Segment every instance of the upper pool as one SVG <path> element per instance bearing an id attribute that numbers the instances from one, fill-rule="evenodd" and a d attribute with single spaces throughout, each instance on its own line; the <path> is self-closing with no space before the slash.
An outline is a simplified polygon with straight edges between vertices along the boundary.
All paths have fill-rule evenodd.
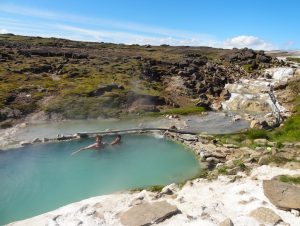
<path id="1" fill-rule="evenodd" d="M 181 145 L 166 139 L 161 139 L 145 135 L 125 135 L 120 145 L 106 147 L 100 151 L 85 151 L 73 156 L 69 155 L 76 150 L 95 141 L 91 139 L 83 139 L 74 141 L 36 145 L 0 152 L 0 225 L 14 221 L 23 219 L 49 211 L 70 203 L 91 197 L 135 188 L 156 185 L 165 185 L 174 182 L 179 182 L 194 176 L 199 172 L 199 164 L 192 152 L 186 149 Z M 111 141 L 114 137 L 104 137 L 104 141 Z"/>

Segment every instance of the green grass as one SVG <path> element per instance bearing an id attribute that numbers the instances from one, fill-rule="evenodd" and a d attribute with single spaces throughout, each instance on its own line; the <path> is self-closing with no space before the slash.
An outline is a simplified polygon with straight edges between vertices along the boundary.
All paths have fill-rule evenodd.
<path id="1" fill-rule="evenodd" d="M 244 171 L 244 169 L 245 171 L 247 167 L 246 166 L 241 159 L 237 159 L 233 161 L 234 165 L 240 168 L 240 169 Z"/>
<path id="2" fill-rule="evenodd" d="M 283 175 L 279 177 L 279 180 L 282 182 L 293 184 L 299 184 L 300 186 L 300 176 L 293 176 Z"/>
<path id="3" fill-rule="evenodd" d="M 288 62 L 289 61 L 292 61 L 298 63 L 300 63 L 300 58 L 294 57 L 287 57 Z"/>
<path id="4" fill-rule="evenodd" d="M 190 177 L 190 178 L 183 181 L 179 183 L 178 184 L 181 189 L 188 181 L 193 180 L 199 178 L 207 178 L 208 174 L 208 170 L 206 169 L 200 169 L 199 172 L 192 177 Z"/>
<path id="5" fill-rule="evenodd" d="M 198 114 L 203 112 L 206 110 L 202 107 L 199 107 L 193 106 L 191 107 L 187 107 L 175 108 L 163 110 L 159 112 L 144 112 L 139 116 L 146 116 L 155 117 L 163 115 L 183 115 Z M 133 116 L 136 117 L 136 115 Z"/>
<path id="6" fill-rule="evenodd" d="M 152 192 L 160 192 L 164 187 L 164 185 L 153 185 L 155 186 L 146 187 L 145 189 Z"/>
<path id="7" fill-rule="evenodd" d="M 295 102 L 294 109 L 294 115 L 293 115 L 285 121 L 283 126 L 279 128 L 278 128 L 273 131 L 269 133 L 270 139 L 270 140 L 280 142 L 286 142 L 284 141 L 295 142 L 300 141 L 300 96 L 299 96 L 295 99 L 294 104 Z"/>
<path id="8" fill-rule="evenodd" d="M 220 166 L 217 170 L 219 175 L 220 174 L 223 175 L 227 175 L 228 174 L 228 170 L 227 172 L 228 168 L 225 164 L 224 166 Z"/>
<path id="9" fill-rule="evenodd" d="M 247 146 L 254 147 L 253 140 L 258 139 L 266 139 L 270 141 L 274 141 L 277 142 L 277 147 L 281 148 L 283 142 L 300 142 L 300 97 L 298 96 L 294 101 L 294 114 L 284 122 L 283 126 L 275 129 L 271 131 L 269 131 L 262 129 L 250 129 L 245 132 L 238 133 L 218 136 L 223 143 L 232 143 L 241 146 L 243 141 L 248 139 L 253 143 Z"/>
<path id="10" fill-rule="evenodd" d="M 243 69 L 244 67 L 245 71 L 249 73 L 253 71 L 252 65 L 250 64 L 245 64 L 244 66 L 243 64 Z"/>
<path id="11" fill-rule="evenodd" d="M 259 139 L 269 139 L 268 131 L 264 130 L 260 129 L 262 130 L 256 129 L 249 129 L 246 133 L 247 140 L 248 139 L 252 139 L 250 140 Z"/>
<path id="12" fill-rule="evenodd" d="M 173 115 L 177 114 L 180 115 L 184 115 L 200 113 L 204 112 L 206 110 L 202 107 L 191 106 L 189 107 L 175 108 L 166 110 L 161 112 L 161 113 L 166 115 L 168 114 Z"/>

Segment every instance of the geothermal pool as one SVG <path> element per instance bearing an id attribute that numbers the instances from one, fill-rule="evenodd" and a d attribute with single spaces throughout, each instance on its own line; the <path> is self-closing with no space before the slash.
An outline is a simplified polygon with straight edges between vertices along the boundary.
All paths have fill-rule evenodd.
<path id="1" fill-rule="evenodd" d="M 36 145 L 0 152 L 0 225 L 34 216 L 57 208 L 64 205 L 94 196 L 106 194 L 124 190 L 155 185 L 165 185 L 174 182 L 179 182 L 196 175 L 200 170 L 198 162 L 193 153 L 177 143 L 158 137 L 143 135 L 125 135 L 120 145 L 106 147 L 99 151 L 85 151 L 73 156 L 69 155 L 76 150 L 95 141 L 91 139 L 83 139 L 74 141 Z M 104 141 L 111 141 L 114 137 L 104 137 Z"/>

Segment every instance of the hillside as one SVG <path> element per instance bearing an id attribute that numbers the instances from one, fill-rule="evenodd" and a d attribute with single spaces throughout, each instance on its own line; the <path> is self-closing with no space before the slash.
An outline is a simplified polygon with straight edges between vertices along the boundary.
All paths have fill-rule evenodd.
<path id="1" fill-rule="evenodd" d="M 261 52 L 256 52 L 247 48 L 240 50 L 236 49 L 230 50 L 202 47 L 170 46 L 166 45 L 158 46 L 147 46 L 84 42 L 53 38 L 27 37 L 10 34 L 0 35 L 0 121 L 8 125 L 16 119 L 23 118 L 27 115 L 34 112 L 45 111 L 50 118 L 58 115 L 63 118 L 81 119 L 86 118 L 109 117 L 116 117 L 133 113 L 154 112 L 163 112 L 171 108 L 186 108 L 195 106 L 219 109 L 221 100 L 225 98 L 227 94 L 223 89 L 225 84 L 232 82 L 241 77 L 254 77 L 260 75 L 260 69 L 285 64 Z"/>

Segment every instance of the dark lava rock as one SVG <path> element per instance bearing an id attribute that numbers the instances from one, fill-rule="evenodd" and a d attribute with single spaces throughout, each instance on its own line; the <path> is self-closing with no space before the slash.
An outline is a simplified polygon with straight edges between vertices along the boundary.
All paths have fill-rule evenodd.
<path id="1" fill-rule="evenodd" d="M 21 111 L 20 111 L 16 109 L 11 109 L 7 107 L 6 107 L 0 110 L 0 121 L 3 121 L 10 118 L 18 118 L 22 115 Z"/>
<path id="2" fill-rule="evenodd" d="M 114 89 L 119 89 L 123 90 L 125 88 L 122 86 L 117 85 L 119 84 L 112 83 L 112 84 L 101 86 L 100 86 L 95 90 L 89 93 L 88 96 L 92 97 L 95 96 L 100 96 L 104 94 L 106 92 L 110 92 Z"/>
<path id="3" fill-rule="evenodd" d="M 52 70 L 52 66 L 47 64 L 42 64 L 38 65 L 34 65 L 28 68 L 21 69 L 20 72 L 20 73 L 24 73 L 29 72 L 34 74 L 47 73 L 51 72 Z"/>
<path id="4" fill-rule="evenodd" d="M 147 95 L 143 94 L 139 94 L 132 91 L 129 91 L 127 94 L 127 102 L 128 104 L 132 104 L 132 103 L 137 101 L 142 105 L 165 105 L 166 103 L 165 99 L 163 97 L 157 96 Z"/>
<path id="5" fill-rule="evenodd" d="M 204 107 L 205 109 L 210 110 L 211 101 L 207 96 L 207 95 L 203 93 L 199 95 L 199 100 L 196 105 L 196 106 L 200 107 Z"/>
<path id="6" fill-rule="evenodd" d="M 87 59 L 89 55 L 87 53 L 83 53 L 75 52 L 69 50 L 65 50 L 58 48 L 52 48 L 48 47 L 50 48 L 29 49 L 22 49 L 18 51 L 19 54 L 28 57 L 34 56 L 49 57 L 58 57 L 60 56 L 66 58 L 83 59 Z"/>
<path id="7" fill-rule="evenodd" d="M 159 68 L 153 61 L 148 61 L 142 65 L 142 70 L 141 68 L 142 73 L 141 74 L 141 78 L 143 78 L 147 79 L 151 81 L 159 81 L 163 75 L 167 73 L 167 72 L 160 69 Z"/>
<path id="8" fill-rule="evenodd" d="M 268 63 L 271 63 L 272 57 L 265 55 L 264 51 L 261 51 L 257 52 L 251 49 L 246 48 L 242 49 L 239 49 L 235 48 L 229 52 L 224 55 L 223 54 L 223 59 L 231 63 L 239 63 L 243 65 L 246 64 Z"/>

